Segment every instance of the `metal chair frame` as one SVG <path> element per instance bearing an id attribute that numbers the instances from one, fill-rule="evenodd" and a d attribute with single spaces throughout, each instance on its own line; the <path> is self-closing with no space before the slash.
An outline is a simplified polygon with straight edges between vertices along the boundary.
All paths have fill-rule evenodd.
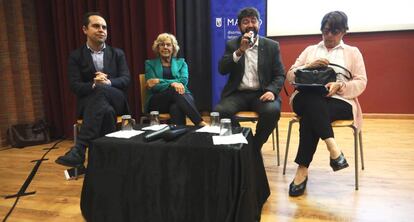
<path id="1" fill-rule="evenodd" d="M 359 147 L 361 156 L 361 167 L 363 171 L 364 169 L 363 149 L 362 136 L 362 131 L 361 129 L 358 133 L 358 129 L 353 125 L 353 120 L 338 120 L 331 123 L 332 127 L 348 127 L 352 129 L 353 130 L 354 142 L 355 174 L 355 190 L 359 190 L 359 180 L 358 159 L 358 145 L 359 143 Z M 289 122 L 287 138 L 285 154 L 283 170 L 283 175 L 285 175 L 286 167 L 287 160 L 291 134 L 292 125 L 299 122 L 301 118 L 294 116 Z"/>
<path id="2" fill-rule="evenodd" d="M 252 111 L 241 111 L 237 113 L 236 112 L 235 117 L 236 121 L 241 122 L 257 122 L 259 117 L 257 113 Z M 272 132 L 272 140 L 273 150 L 275 150 L 275 138 L 276 136 L 277 158 L 277 165 L 280 166 L 280 154 L 279 149 L 279 135 L 278 124 L 277 122 L 275 128 Z M 275 137 L 275 133 L 276 131 L 276 135 Z"/>

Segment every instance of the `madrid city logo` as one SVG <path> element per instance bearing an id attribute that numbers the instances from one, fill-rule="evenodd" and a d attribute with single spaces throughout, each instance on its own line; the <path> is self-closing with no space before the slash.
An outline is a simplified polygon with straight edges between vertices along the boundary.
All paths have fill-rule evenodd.
<path id="1" fill-rule="evenodd" d="M 215 20 L 216 27 L 219 28 L 223 26 L 223 20 L 225 20 L 225 26 L 228 27 L 233 27 L 238 25 L 238 21 L 237 18 L 230 18 L 216 17 Z M 263 21 L 260 19 L 259 21 L 259 25 L 261 25 Z"/>
<path id="2" fill-rule="evenodd" d="M 218 18 L 216 18 L 216 27 L 218 27 L 218 28 L 222 27 L 222 18 L 220 17 Z"/>

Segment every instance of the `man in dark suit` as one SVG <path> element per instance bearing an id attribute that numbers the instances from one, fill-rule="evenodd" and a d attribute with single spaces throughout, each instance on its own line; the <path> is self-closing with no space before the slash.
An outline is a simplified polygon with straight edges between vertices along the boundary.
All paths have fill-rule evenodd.
<path id="1" fill-rule="evenodd" d="M 121 49 L 113 48 L 105 44 L 107 36 L 107 25 L 105 20 L 99 13 L 93 12 L 85 14 L 83 21 L 83 31 L 87 38 L 86 44 L 70 54 L 68 65 L 68 74 L 71 90 L 77 95 L 77 115 L 83 119 L 83 123 L 80 130 L 76 143 L 65 155 L 59 157 L 55 162 L 67 166 L 75 167 L 83 165 L 85 158 L 85 152 L 91 140 L 116 130 L 116 116 L 128 113 L 127 97 L 126 91 L 130 81 L 130 76 L 124 53 Z"/>
<path id="2" fill-rule="evenodd" d="M 249 7 L 241 10 L 238 15 L 238 26 L 242 36 L 234 39 L 227 42 L 225 53 L 219 62 L 219 72 L 224 75 L 230 73 L 229 79 L 222 92 L 220 103 L 216 106 L 215 110 L 219 112 L 221 117 L 228 118 L 233 118 L 237 112 L 249 110 L 257 112 L 259 117 L 254 138 L 254 146 L 259 150 L 264 144 L 275 127 L 280 116 L 281 100 L 279 94 L 285 80 L 284 69 L 281 59 L 279 45 L 276 41 L 258 36 L 260 24 L 260 15 L 256 8 Z M 237 124 L 233 119 L 233 123 Z"/>

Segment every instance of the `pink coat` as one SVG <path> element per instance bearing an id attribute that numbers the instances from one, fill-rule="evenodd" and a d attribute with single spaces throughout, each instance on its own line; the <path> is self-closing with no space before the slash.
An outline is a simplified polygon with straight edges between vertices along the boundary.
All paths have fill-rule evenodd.
<path id="1" fill-rule="evenodd" d="M 353 108 L 354 125 L 360 130 L 362 126 L 362 110 L 357 97 L 365 90 L 367 83 L 367 77 L 363 58 L 361 53 L 357 47 L 350 46 L 343 43 L 344 49 L 344 56 L 346 68 L 350 70 L 353 76 L 351 80 L 345 82 L 344 87 L 336 93 L 340 96 L 339 99 L 343 98 L 353 100 L 355 104 L 352 104 Z M 293 82 L 295 77 L 294 70 L 295 68 L 300 67 L 312 62 L 318 58 L 315 57 L 316 51 L 318 45 L 313 45 L 307 47 L 300 55 L 290 69 L 287 74 L 287 79 L 289 82 Z M 295 91 L 292 95 L 290 99 L 290 104 L 294 97 L 298 93 Z"/>

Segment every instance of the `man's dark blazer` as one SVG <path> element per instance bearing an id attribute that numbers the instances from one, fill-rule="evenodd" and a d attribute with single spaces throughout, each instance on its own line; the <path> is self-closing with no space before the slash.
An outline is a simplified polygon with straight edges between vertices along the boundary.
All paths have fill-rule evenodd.
<path id="1" fill-rule="evenodd" d="M 85 44 L 85 45 L 72 52 L 69 57 L 68 68 L 68 76 L 71 90 L 77 95 L 77 115 L 81 116 L 87 101 L 87 96 L 93 93 L 94 89 L 92 87 L 95 76 L 96 69 L 95 68 L 90 51 Z M 104 53 L 104 69 L 102 72 L 108 75 L 108 78 L 111 82 L 111 86 L 123 91 L 125 96 L 125 108 L 124 113 L 128 113 L 128 107 L 126 99 L 127 97 L 127 90 L 130 80 L 130 75 L 124 52 L 120 49 L 111 47 L 107 44 Z"/>
<path id="2" fill-rule="evenodd" d="M 280 50 L 278 42 L 263 37 L 259 37 L 258 54 L 258 72 L 261 90 L 262 92 L 271 91 L 277 97 L 284 83 L 285 77 L 284 67 L 281 60 L 280 54 Z M 242 80 L 244 73 L 245 62 L 244 61 L 244 54 L 236 64 L 233 60 L 233 52 L 239 49 L 241 37 L 230 40 L 226 44 L 226 48 L 225 53 L 219 62 L 219 72 L 224 75 L 230 73 L 229 79 L 222 92 L 221 98 L 229 96 L 232 93 L 237 90 Z"/>

